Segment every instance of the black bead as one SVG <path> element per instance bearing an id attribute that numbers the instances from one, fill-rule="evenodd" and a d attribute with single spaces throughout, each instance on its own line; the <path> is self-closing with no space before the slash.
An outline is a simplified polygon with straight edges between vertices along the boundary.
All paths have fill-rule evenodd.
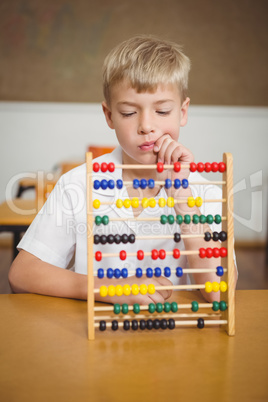
<path id="1" fill-rule="evenodd" d="M 107 240 L 109 244 L 115 243 L 114 242 L 114 235 L 110 234 L 107 236 Z"/>
<path id="2" fill-rule="evenodd" d="M 103 245 L 107 243 L 107 236 L 103 235 L 100 237 L 100 241 L 102 245 L 103 243 Z"/>
<path id="3" fill-rule="evenodd" d="M 105 331 L 106 329 L 106 322 L 102 320 L 99 322 L 99 330 L 101 331 Z"/>
<path id="4" fill-rule="evenodd" d="M 168 326 L 170 330 L 171 328 L 171 330 L 175 328 L 175 320 L 173 319 L 169 319 L 168 322 Z"/>
<path id="5" fill-rule="evenodd" d="M 117 329 L 118 331 L 118 321 L 117 320 L 113 320 L 112 323 L 112 328 L 111 326 L 112 330 L 116 331 Z"/>
<path id="6" fill-rule="evenodd" d="M 133 243 L 131 244 L 135 243 L 135 235 L 134 234 L 130 234 L 128 237 L 128 238 L 129 243 Z"/>
<path id="7" fill-rule="evenodd" d="M 211 233 L 209 232 L 205 232 L 204 237 L 205 241 L 210 241 L 211 239 Z"/>
<path id="8" fill-rule="evenodd" d="M 153 322 L 153 325 L 155 329 L 159 329 L 160 327 L 160 320 L 159 319 L 155 319 Z"/>
<path id="9" fill-rule="evenodd" d="M 129 330 L 130 328 L 130 322 L 127 320 L 125 320 L 123 326 L 124 330 Z"/>
<path id="10" fill-rule="evenodd" d="M 125 244 L 128 243 L 128 235 L 127 234 L 123 234 L 121 237 L 122 244 L 123 243 Z"/>
<path id="11" fill-rule="evenodd" d="M 204 328 L 204 322 L 203 318 L 199 318 L 197 321 L 197 327 L 200 329 Z"/>
<path id="12" fill-rule="evenodd" d="M 146 323 L 147 330 L 148 328 L 149 330 L 153 329 L 153 321 L 150 319 L 148 319 Z"/>
<path id="13" fill-rule="evenodd" d="M 214 233 L 213 231 L 213 241 L 218 241 L 220 236 L 219 237 L 219 233 L 215 231 Z"/>
<path id="14" fill-rule="evenodd" d="M 176 242 L 180 242 L 181 238 L 181 237 L 180 233 L 174 233 L 174 241 Z"/>
<path id="15" fill-rule="evenodd" d="M 167 320 L 166 319 L 162 319 L 161 321 L 160 319 L 160 325 L 161 329 L 166 329 L 167 327 Z"/>
<path id="16" fill-rule="evenodd" d="M 142 330 L 146 329 L 146 321 L 144 320 L 140 320 L 140 329 Z"/>
<path id="17" fill-rule="evenodd" d="M 220 234 L 220 240 L 223 242 L 227 240 L 227 233 L 225 231 L 221 231 Z"/>
<path id="18" fill-rule="evenodd" d="M 121 242 L 121 236 L 118 234 L 117 233 L 114 237 L 114 241 L 117 245 L 118 244 Z"/>
<path id="19" fill-rule="evenodd" d="M 138 321 L 137 320 L 133 320 L 132 323 L 131 327 L 132 325 L 132 330 L 137 330 L 138 328 Z"/>
<path id="20" fill-rule="evenodd" d="M 94 235 L 94 244 L 99 244 L 100 242 L 100 236 L 98 235 Z"/>

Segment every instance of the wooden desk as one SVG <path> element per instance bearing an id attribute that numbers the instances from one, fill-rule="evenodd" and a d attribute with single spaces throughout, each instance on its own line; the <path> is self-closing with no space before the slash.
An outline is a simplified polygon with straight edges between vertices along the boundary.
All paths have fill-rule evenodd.
<path id="1" fill-rule="evenodd" d="M 0 295 L 0 401 L 46 401 L 80 401 L 136 401 L 227 401 L 268 401 L 267 375 L 268 371 L 268 355 L 267 351 L 268 331 L 268 290 L 257 291 L 237 291 L 236 337 L 228 337 L 222 328 L 184 328 L 173 330 L 134 331 L 98 332 L 95 341 L 87 341 L 87 323 L 86 302 L 33 295 Z M 181 302 L 192 299 L 190 292 L 177 292 L 175 297 Z M 196 301 L 200 300 L 200 296 L 195 295 Z"/>

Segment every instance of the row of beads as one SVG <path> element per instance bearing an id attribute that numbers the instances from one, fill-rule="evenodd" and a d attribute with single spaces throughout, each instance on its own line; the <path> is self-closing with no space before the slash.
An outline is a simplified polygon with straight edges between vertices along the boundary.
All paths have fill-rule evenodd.
<path id="1" fill-rule="evenodd" d="M 221 301 L 219 302 L 215 301 L 213 302 L 212 303 L 212 310 L 216 312 L 217 311 L 225 311 L 227 309 L 227 305 L 225 301 Z M 194 301 L 190 304 L 192 304 L 191 310 L 194 312 L 197 312 L 199 309 L 199 303 L 196 301 Z"/>
<path id="2" fill-rule="evenodd" d="M 173 197 L 168 197 L 166 201 L 162 196 L 158 201 L 156 199 L 152 198 L 149 199 L 145 197 L 140 202 L 139 198 L 135 197 L 131 199 L 127 198 L 123 200 L 121 199 L 117 199 L 115 203 L 116 207 L 119 208 L 125 207 L 127 209 L 131 207 L 134 208 L 138 208 L 141 204 L 143 208 L 147 208 L 149 207 L 154 208 L 158 203 L 158 206 L 163 208 L 167 205 L 168 207 L 173 208 L 175 204 L 175 201 Z M 188 197 L 188 199 L 184 201 L 190 208 L 195 207 L 193 206 L 201 207 L 203 203 L 203 199 L 200 197 L 196 197 L 194 200 L 194 197 Z M 93 201 L 93 205 L 94 209 L 99 209 L 101 205 L 100 199 L 96 199 Z"/>
<path id="3" fill-rule="evenodd" d="M 144 274 L 148 278 L 152 278 L 153 276 L 157 277 L 161 277 L 162 275 L 162 270 L 159 266 L 153 269 L 149 267 L 143 272 L 142 268 L 137 268 L 136 271 L 135 275 L 137 278 L 141 278 Z M 120 277 L 125 278 L 127 278 L 129 274 L 127 269 L 125 268 L 124 267 L 121 271 L 119 268 L 111 269 L 113 268 L 108 268 L 106 272 L 106 277 L 110 279 L 114 278 L 119 279 Z M 164 276 L 166 277 L 170 277 L 172 272 L 175 272 L 177 277 L 182 277 L 183 275 L 183 270 L 181 267 L 177 267 L 175 270 L 171 270 L 169 267 L 165 267 L 163 271 Z M 216 275 L 220 277 L 224 275 L 224 270 L 222 266 L 217 266 L 216 269 Z M 100 279 L 104 278 L 105 274 L 104 269 L 100 267 L 97 271 L 97 275 L 99 279 Z"/>
<path id="4" fill-rule="evenodd" d="M 104 179 L 102 180 L 94 180 L 93 186 L 95 190 L 101 189 L 106 190 L 108 187 L 108 189 L 112 189 L 116 188 L 121 189 L 123 185 L 123 183 L 121 179 L 115 180 L 117 181 Z M 165 188 L 168 189 L 172 187 L 172 185 L 173 185 L 175 189 L 179 189 L 181 187 L 185 189 L 189 187 L 189 183 L 187 179 L 176 179 L 173 181 L 167 178 L 164 182 Z M 145 190 L 148 186 L 149 189 L 153 189 L 155 186 L 155 181 L 152 179 L 147 179 L 149 180 L 143 179 L 139 180 L 137 179 L 133 179 L 133 188 L 136 189 L 140 188 Z"/>
<path id="5" fill-rule="evenodd" d="M 221 283 L 215 282 L 209 282 L 209 281 L 205 283 L 205 292 L 208 293 L 221 291 L 222 292 L 226 292 L 227 290 L 227 283 L 224 281 L 219 282 Z"/>
<path id="6" fill-rule="evenodd" d="M 123 329 L 128 331 L 131 327 L 132 330 L 137 330 L 139 327 L 141 330 L 150 329 L 148 330 L 157 329 L 174 329 L 175 327 L 175 323 L 174 319 L 170 319 L 168 320 L 164 319 L 158 320 L 160 319 L 156 319 L 154 320 L 149 319 L 147 320 L 139 320 L 141 321 L 134 320 L 130 321 L 128 320 L 124 320 L 123 325 Z M 111 329 L 115 331 L 118 330 L 119 325 L 117 320 L 113 320 L 111 323 Z M 106 321 L 102 320 L 99 323 L 99 330 L 101 331 L 105 331 L 106 329 Z"/>
<path id="7" fill-rule="evenodd" d="M 199 257 L 202 258 L 213 258 L 211 257 L 218 258 L 220 257 L 225 258 L 227 255 L 227 249 L 224 247 L 220 247 L 222 248 L 200 248 L 199 251 Z"/>

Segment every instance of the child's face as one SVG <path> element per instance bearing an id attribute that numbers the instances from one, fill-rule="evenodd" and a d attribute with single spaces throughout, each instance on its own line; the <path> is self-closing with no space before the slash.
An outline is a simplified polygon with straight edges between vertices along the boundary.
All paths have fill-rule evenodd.
<path id="1" fill-rule="evenodd" d="M 154 145 L 156 141 L 163 136 L 169 135 L 173 141 L 178 141 L 180 131 L 180 127 L 185 125 L 187 121 L 187 115 L 189 103 L 188 97 L 185 102 L 181 105 L 180 95 L 178 90 L 174 85 L 158 86 L 155 92 L 145 92 L 139 93 L 134 89 L 125 80 L 112 88 L 111 93 L 111 105 L 108 107 L 105 101 L 102 106 L 109 127 L 115 130 L 119 143 L 123 150 L 123 163 L 132 163 L 151 164 L 157 162 L 157 154 L 154 150 Z"/>

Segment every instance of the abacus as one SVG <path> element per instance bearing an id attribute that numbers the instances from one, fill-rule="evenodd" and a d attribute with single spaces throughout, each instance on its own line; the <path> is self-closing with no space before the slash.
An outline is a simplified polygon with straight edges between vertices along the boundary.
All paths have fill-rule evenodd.
<path id="1" fill-rule="evenodd" d="M 235 269 L 233 257 L 234 238 L 233 233 L 233 162 L 231 153 L 223 153 L 223 162 L 182 164 L 178 162 L 171 165 L 166 165 L 159 163 L 152 165 L 143 165 L 143 169 L 156 169 L 161 173 L 165 169 L 173 169 L 176 173 L 183 169 L 188 169 L 192 172 L 218 172 L 222 174 L 222 181 L 212 181 L 189 183 L 187 179 L 178 179 L 155 182 L 151 179 L 133 180 L 133 182 L 124 182 L 120 180 L 93 180 L 93 172 L 108 172 L 112 173 L 117 169 L 139 169 L 141 165 L 115 165 L 111 163 L 92 163 L 92 155 L 89 151 L 86 155 L 87 181 L 87 257 L 88 279 L 88 340 L 94 340 L 96 327 L 101 331 L 108 329 L 115 331 L 121 328 L 125 330 L 164 329 L 172 329 L 183 326 L 196 326 L 201 329 L 205 326 L 222 325 L 229 336 L 235 335 Z M 98 210 L 101 203 L 98 199 L 93 200 L 92 190 L 122 188 L 124 184 L 143 189 L 147 186 L 152 189 L 155 184 L 164 185 L 168 190 L 172 185 L 176 188 L 186 188 L 191 184 L 216 184 L 222 186 L 222 198 L 218 200 L 189 197 L 187 200 L 168 197 L 167 199 L 159 198 L 158 203 L 159 207 L 167 206 L 172 207 L 177 203 L 186 203 L 190 207 L 195 205 L 199 207 L 204 202 L 222 202 L 222 215 L 186 215 L 151 217 L 146 218 L 150 220 L 159 220 L 161 224 L 204 223 L 222 223 L 222 232 L 207 232 L 202 235 L 173 233 L 175 235 L 165 235 L 165 238 L 170 239 L 171 244 L 170 251 L 154 249 L 148 252 L 139 249 L 136 253 L 127 253 L 122 249 L 117 256 L 123 261 L 127 260 L 128 256 L 136 256 L 138 261 L 142 261 L 145 256 L 150 256 L 152 260 L 164 260 L 167 255 L 173 256 L 175 262 L 183 255 L 195 254 L 202 258 L 221 257 L 221 265 L 213 269 L 186 269 L 165 267 L 163 271 L 159 267 L 154 269 L 148 268 L 144 271 L 138 267 L 135 272 L 128 272 L 127 268 L 120 269 L 108 268 L 106 274 L 108 278 L 126 278 L 130 274 L 140 278 L 146 273 L 147 278 L 161 276 L 164 271 L 164 276 L 169 277 L 172 271 L 180 278 L 184 273 L 205 272 L 214 272 L 221 278 L 220 282 L 207 282 L 203 284 L 177 285 L 157 287 L 153 284 L 102 286 L 98 289 L 94 287 L 94 274 L 103 279 L 105 272 L 101 267 L 95 273 L 93 268 L 94 260 L 99 262 L 106 257 L 116 256 L 110 253 L 93 252 L 93 245 L 100 243 L 135 243 L 135 234 L 126 235 L 112 234 L 100 236 L 93 234 L 94 225 L 108 225 L 111 220 L 108 215 L 94 217 L 93 209 Z M 147 294 L 151 294 L 160 289 L 182 290 L 187 289 L 203 289 L 207 292 L 215 291 L 221 294 L 220 302 L 206 303 L 198 303 L 194 300 L 189 304 L 179 304 L 175 302 L 169 302 L 144 305 L 134 304 L 130 306 L 126 304 L 117 304 L 100 307 L 95 306 L 94 294 L 98 293 L 102 296 L 113 296 Z M 206 241 L 220 240 L 226 247 L 215 248 L 201 248 L 195 251 L 181 250 L 172 247 L 172 241 L 177 242 L 186 237 L 203 236 Z M 155 199 L 124 198 L 115 200 L 116 208 L 137 208 L 140 204 L 144 208 L 153 207 L 157 204 Z M 191 314 L 181 314 L 177 312 L 181 309 L 191 309 Z M 199 313 L 204 308 L 212 308 L 212 314 Z M 134 217 L 128 219 L 145 220 L 145 218 Z M 139 236 L 146 241 L 146 236 Z M 112 205 L 110 201 L 103 204 Z M 108 313 L 102 317 L 102 313 Z M 121 218 L 112 218 L 116 220 Z"/>

